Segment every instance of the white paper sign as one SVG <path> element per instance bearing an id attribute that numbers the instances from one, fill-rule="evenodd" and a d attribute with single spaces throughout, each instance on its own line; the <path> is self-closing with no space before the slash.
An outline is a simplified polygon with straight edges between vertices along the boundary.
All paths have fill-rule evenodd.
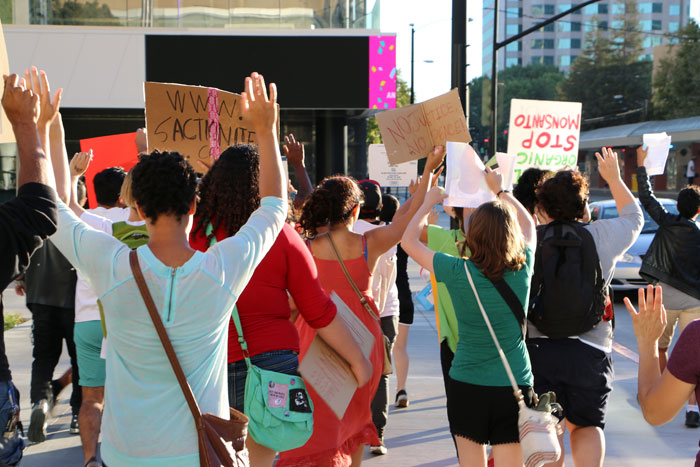
<path id="1" fill-rule="evenodd" d="M 383 187 L 409 187 L 410 181 L 417 178 L 417 173 L 418 161 L 415 160 L 394 165 L 390 164 L 384 144 L 370 144 L 368 151 L 368 160 L 369 178 L 377 182 Z"/>
<path id="2" fill-rule="evenodd" d="M 671 143 L 671 137 L 664 132 L 662 133 L 643 134 L 643 142 L 647 149 L 647 156 L 644 163 L 648 176 L 659 175 L 664 173 Z"/>
<path id="3" fill-rule="evenodd" d="M 469 143 L 447 142 L 446 185 L 445 187 L 448 195 L 443 204 L 447 206 L 460 207 L 477 207 L 486 202 L 496 200 L 495 195 L 488 187 L 485 178 L 485 166 Z"/>
<path id="4" fill-rule="evenodd" d="M 497 170 L 503 177 L 503 186 L 504 190 L 507 190 L 512 192 L 513 188 L 514 173 L 515 165 L 515 156 L 510 155 L 505 153 L 497 152 L 496 154 L 496 158 L 499 166 Z"/>
<path id="5" fill-rule="evenodd" d="M 582 103 L 512 99 L 511 104 L 508 138 L 508 154 L 515 155 L 515 182 L 519 178 L 523 171 L 530 167 L 537 167 L 541 169 L 555 171 L 567 168 L 573 168 L 577 166 Z"/>

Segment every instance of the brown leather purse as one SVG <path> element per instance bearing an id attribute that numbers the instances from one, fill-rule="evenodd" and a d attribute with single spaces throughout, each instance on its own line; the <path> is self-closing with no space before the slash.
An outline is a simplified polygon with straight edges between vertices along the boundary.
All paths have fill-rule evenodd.
<path id="1" fill-rule="evenodd" d="M 150 293 L 140 267 L 136 250 L 131 250 L 129 257 L 130 264 L 135 280 L 158 334 L 193 416 L 198 438 L 200 467 L 249 467 L 248 453 L 245 447 L 245 441 L 247 434 L 248 416 L 230 407 L 230 420 L 226 420 L 209 413 L 202 414 L 184 374 Z"/>

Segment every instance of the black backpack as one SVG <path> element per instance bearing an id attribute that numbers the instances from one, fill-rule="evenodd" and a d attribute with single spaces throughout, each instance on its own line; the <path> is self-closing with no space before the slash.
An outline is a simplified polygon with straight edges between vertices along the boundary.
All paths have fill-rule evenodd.
<path id="1" fill-rule="evenodd" d="M 531 285 L 531 291 L 528 318 L 540 332 L 551 338 L 559 339 L 581 334 L 593 328 L 604 317 L 606 298 L 602 268 L 592 235 L 580 222 L 555 221 L 537 228 L 538 243 L 535 255 L 535 265 Z"/>

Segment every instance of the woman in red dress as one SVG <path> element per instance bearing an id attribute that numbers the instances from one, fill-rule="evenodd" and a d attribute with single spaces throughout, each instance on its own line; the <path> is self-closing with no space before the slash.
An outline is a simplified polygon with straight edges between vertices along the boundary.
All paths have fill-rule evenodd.
<path id="1" fill-rule="evenodd" d="M 378 445 L 377 431 L 372 421 L 370 406 L 378 385 L 384 362 L 384 340 L 378 321 L 379 315 L 371 297 L 371 276 L 380 256 L 398 243 L 407 224 L 414 212 L 421 204 L 431 182 L 432 172 L 441 164 L 445 150 L 439 146 L 428 156 L 423 179 L 413 198 L 408 200 L 392 224 L 374 229 L 362 235 L 353 232 L 352 227 L 358 217 L 363 195 L 354 180 L 344 176 L 328 177 L 321 182 L 304 205 L 300 223 L 304 230 L 319 273 L 321 285 L 328 295 L 335 291 L 374 336 L 374 345 L 370 354 L 373 371 L 369 384 L 357 389 L 342 419 L 338 418 L 310 384 L 307 387 L 314 404 L 314 433 L 304 446 L 280 454 L 276 467 L 301 466 L 328 467 L 357 466 L 361 464 L 365 444 Z M 303 318 L 296 320 L 299 333 L 302 361 L 316 333 Z M 337 248 L 351 277 L 373 310 L 372 316 L 361 302 L 342 269 L 332 246 L 330 237 Z"/>

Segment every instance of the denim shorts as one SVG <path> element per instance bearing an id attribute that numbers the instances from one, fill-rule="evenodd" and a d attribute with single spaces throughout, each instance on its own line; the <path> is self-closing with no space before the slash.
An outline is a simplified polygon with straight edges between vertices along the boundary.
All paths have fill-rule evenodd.
<path id="1" fill-rule="evenodd" d="M 260 353 L 250 358 L 252 364 L 262 369 L 290 375 L 299 375 L 298 370 L 299 362 L 297 353 L 291 350 L 279 350 Z M 244 359 L 228 364 L 228 380 L 229 402 L 229 406 L 244 413 L 244 399 L 247 367 Z"/>

